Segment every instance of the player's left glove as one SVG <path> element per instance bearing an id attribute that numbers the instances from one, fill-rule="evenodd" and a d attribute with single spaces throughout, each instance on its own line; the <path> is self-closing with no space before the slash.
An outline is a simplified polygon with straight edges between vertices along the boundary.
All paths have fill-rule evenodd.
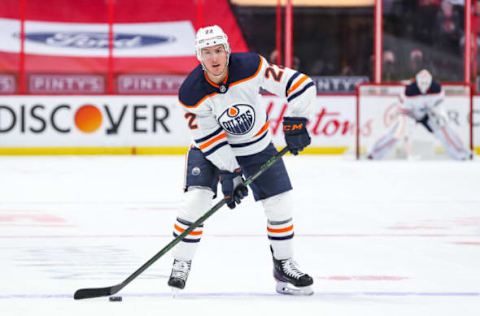
<path id="1" fill-rule="evenodd" d="M 308 132 L 306 128 L 307 119 L 302 117 L 284 117 L 283 123 L 283 127 L 285 139 L 287 146 L 292 154 L 296 155 L 311 143 L 311 139 Z"/>
<path id="2" fill-rule="evenodd" d="M 242 199 L 248 195 L 248 189 L 243 183 L 242 173 L 240 167 L 233 172 L 222 170 L 220 172 L 220 180 L 222 187 L 222 191 L 228 207 L 232 209 L 236 207 L 236 204 L 240 204 Z"/>

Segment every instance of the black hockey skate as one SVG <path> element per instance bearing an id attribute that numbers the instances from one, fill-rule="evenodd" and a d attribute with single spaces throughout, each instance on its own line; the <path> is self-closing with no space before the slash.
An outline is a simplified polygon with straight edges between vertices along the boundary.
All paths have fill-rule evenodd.
<path id="1" fill-rule="evenodd" d="M 173 290 L 180 290 L 185 288 L 186 283 L 191 267 L 191 261 L 181 260 L 174 259 L 173 265 L 170 277 L 168 281 L 168 285 L 173 288 L 171 289 Z"/>
<path id="2" fill-rule="evenodd" d="M 296 262 L 291 258 L 282 260 L 278 260 L 273 257 L 274 267 L 274 277 L 277 282 L 276 291 L 281 294 L 298 295 L 312 295 L 313 293 L 312 285 L 314 280 L 307 274 L 300 271 Z"/>

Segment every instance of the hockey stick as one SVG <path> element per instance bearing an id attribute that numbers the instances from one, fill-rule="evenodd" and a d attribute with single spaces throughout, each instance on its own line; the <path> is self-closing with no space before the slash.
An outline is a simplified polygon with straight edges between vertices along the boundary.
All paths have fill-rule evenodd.
<path id="1" fill-rule="evenodd" d="M 224 205 L 226 204 L 225 199 L 222 199 L 203 215 L 189 226 L 185 231 L 175 238 L 156 254 L 122 282 L 116 285 L 107 287 L 97 288 L 86 288 L 77 290 L 74 294 L 74 298 L 75 300 L 113 295 L 117 293 L 137 277 L 161 257 L 170 250 L 186 236 L 200 225 Z M 286 147 L 279 152 L 263 164 L 256 173 L 246 179 L 243 184 L 247 187 L 249 185 L 269 168 L 284 155 L 290 150 Z"/>

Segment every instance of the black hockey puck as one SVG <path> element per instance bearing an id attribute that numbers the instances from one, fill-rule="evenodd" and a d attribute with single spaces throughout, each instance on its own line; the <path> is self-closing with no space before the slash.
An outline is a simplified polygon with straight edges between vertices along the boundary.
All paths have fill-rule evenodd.
<path id="1" fill-rule="evenodd" d="M 122 296 L 110 296 L 109 299 L 109 301 L 114 302 L 121 302 L 122 300 Z"/>

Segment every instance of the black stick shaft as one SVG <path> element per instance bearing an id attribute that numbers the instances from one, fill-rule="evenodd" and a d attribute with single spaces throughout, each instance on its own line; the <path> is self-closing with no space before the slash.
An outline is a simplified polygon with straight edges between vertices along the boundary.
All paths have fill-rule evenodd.
<path id="1" fill-rule="evenodd" d="M 117 293 L 142 273 L 161 257 L 170 250 L 191 232 L 199 226 L 224 205 L 227 203 L 223 198 L 202 216 L 194 222 L 183 232 L 172 240 L 163 248 L 122 282 L 116 285 L 110 287 L 96 288 L 86 288 L 77 290 L 74 295 L 74 299 L 81 299 L 90 298 L 113 295 Z M 249 185 L 262 174 L 284 155 L 289 151 L 287 146 L 263 164 L 256 173 L 247 178 L 244 182 L 245 187 Z"/>

